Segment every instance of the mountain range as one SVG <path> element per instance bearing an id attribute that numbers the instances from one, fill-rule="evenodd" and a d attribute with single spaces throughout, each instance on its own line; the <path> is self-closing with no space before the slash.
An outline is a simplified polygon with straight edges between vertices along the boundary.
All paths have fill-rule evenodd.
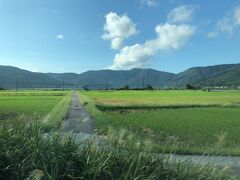
<path id="1" fill-rule="evenodd" d="M 203 67 L 194 67 L 177 74 L 150 69 L 115 70 L 106 70 L 88 71 L 80 74 L 72 73 L 45 73 L 33 72 L 10 66 L 0 66 L 0 88 L 7 88 L 9 89 L 18 87 L 19 88 L 62 88 L 63 86 L 71 88 L 77 87 L 80 88 L 87 86 L 91 89 L 121 88 L 125 85 L 129 85 L 132 88 L 142 88 L 143 86 L 150 85 L 156 88 L 165 88 L 185 86 L 187 84 L 191 84 L 197 86 L 240 86 L 240 64 L 222 64 L 224 65 L 219 65 Z"/>

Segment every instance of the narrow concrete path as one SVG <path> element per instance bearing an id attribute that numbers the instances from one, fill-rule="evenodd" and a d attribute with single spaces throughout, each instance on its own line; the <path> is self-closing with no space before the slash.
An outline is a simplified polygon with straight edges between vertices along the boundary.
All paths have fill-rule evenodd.
<path id="1" fill-rule="evenodd" d="M 72 95 L 70 104 L 67 116 L 67 118 L 62 127 L 62 132 L 64 133 L 68 133 L 70 132 L 75 134 L 79 134 L 81 133 L 91 135 L 95 134 L 95 132 L 96 126 L 94 121 L 90 114 L 87 112 L 85 110 L 81 104 L 80 103 L 78 92 L 74 91 Z"/>
<path id="2" fill-rule="evenodd" d="M 170 159 L 172 161 L 177 162 L 175 161 L 184 162 L 190 162 L 201 165 L 212 165 L 219 168 L 230 168 L 232 171 L 234 175 L 236 175 L 240 176 L 240 157 L 238 156 L 217 156 L 191 155 L 186 155 L 168 154 L 164 154 L 160 155 Z"/>

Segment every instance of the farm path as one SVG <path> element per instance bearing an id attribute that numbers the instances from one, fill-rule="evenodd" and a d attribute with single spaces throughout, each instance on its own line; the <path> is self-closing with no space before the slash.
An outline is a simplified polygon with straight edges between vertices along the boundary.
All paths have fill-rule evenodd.
<path id="1" fill-rule="evenodd" d="M 74 134 L 78 134 L 83 133 L 81 134 L 91 135 L 95 134 L 95 127 L 96 129 L 95 123 L 93 119 L 89 113 L 85 111 L 85 110 L 81 104 L 80 103 L 80 99 L 78 94 L 79 93 L 75 91 L 72 95 L 70 104 L 66 120 L 62 127 L 62 131 L 65 133 L 66 133 L 70 132 Z"/>
<path id="2" fill-rule="evenodd" d="M 163 154 L 159 156 L 163 156 L 167 158 L 170 158 L 170 161 L 177 162 L 191 162 L 195 164 L 204 165 L 212 165 L 218 168 L 224 169 L 222 168 L 227 168 L 231 169 L 233 175 L 236 175 L 240 177 L 240 157 L 238 156 L 215 156 L 197 155 L 186 155 L 168 154 Z"/>

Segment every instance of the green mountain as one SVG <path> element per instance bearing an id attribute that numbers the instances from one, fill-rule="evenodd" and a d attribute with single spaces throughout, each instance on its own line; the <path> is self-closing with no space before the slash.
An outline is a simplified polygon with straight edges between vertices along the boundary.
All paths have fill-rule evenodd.
<path id="1" fill-rule="evenodd" d="M 46 75 L 50 76 L 50 77 L 58 80 L 59 81 L 63 82 L 63 81 L 72 84 L 70 85 L 78 84 L 79 74 L 73 73 L 47 73 Z"/>
<path id="2" fill-rule="evenodd" d="M 149 84 L 155 87 L 162 87 L 167 85 L 169 81 L 171 81 L 175 75 L 176 74 L 171 73 L 163 72 L 151 69 L 134 69 L 130 70 L 126 70 L 116 71 L 110 70 L 88 71 L 87 72 L 77 75 L 79 74 L 72 74 L 68 73 L 60 74 L 55 74 L 49 73 L 48 75 L 53 78 L 60 80 L 64 79 L 65 81 L 73 83 L 80 87 L 88 85 L 89 88 L 95 89 L 118 88 L 120 88 L 124 86 L 124 85 L 128 85 L 132 88 L 142 88 L 144 84 L 145 85 Z"/>
<path id="3" fill-rule="evenodd" d="M 62 82 L 50 77 L 47 75 L 43 73 L 36 73 L 20 69 L 15 67 L 7 66 L 0 66 L 0 87 L 9 88 L 16 88 L 16 86 L 19 88 L 42 88 L 40 87 L 49 88 L 54 88 L 61 87 Z"/>
<path id="4" fill-rule="evenodd" d="M 86 85 L 92 89 L 120 88 L 127 84 L 132 88 L 141 88 L 149 84 L 155 88 L 174 87 L 184 86 L 188 84 L 203 86 L 240 86 L 240 64 L 228 64 L 226 65 L 221 65 L 202 67 L 197 67 L 191 68 L 183 72 L 176 74 L 154 70 L 155 69 L 143 69 L 121 70 L 118 71 L 108 70 L 88 71 L 80 74 L 72 73 L 36 73 L 9 66 L 0 66 L 0 87 L 9 88 L 16 88 L 16 81 L 19 88 L 61 88 L 64 82 L 65 86 L 71 88 L 76 87 L 81 88 Z"/>
<path id="5" fill-rule="evenodd" d="M 172 85 L 177 86 L 181 86 L 187 84 L 191 84 L 201 86 L 240 86 L 240 75 L 239 77 L 240 71 L 240 64 L 225 64 L 223 65 L 219 65 L 203 67 L 197 67 L 191 68 L 183 72 L 178 74 L 172 81 Z"/>
<path id="6" fill-rule="evenodd" d="M 226 68 L 223 70 L 210 76 L 206 79 L 204 80 L 200 80 L 198 83 L 203 86 L 240 86 L 240 64 L 236 65 L 231 66 L 233 67 Z"/>

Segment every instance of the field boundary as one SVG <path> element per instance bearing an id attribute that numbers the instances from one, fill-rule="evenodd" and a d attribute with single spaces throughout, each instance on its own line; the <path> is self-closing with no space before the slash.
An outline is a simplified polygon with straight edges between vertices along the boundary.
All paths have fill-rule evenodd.
<path id="1" fill-rule="evenodd" d="M 55 128 L 59 128 L 64 120 L 66 119 L 67 113 L 69 106 L 71 98 L 71 93 L 67 93 L 62 98 L 52 109 L 47 115 L 42 118 L 41 124 L 44 129 L 48 131 L 49 130 L 51 130 Z"/>
<path id="2" fill-rule="evenodd" d="M 180 105 L 156 105 L 151 106 L 147 105 L 138 105 L 140 106 L 135 105 L 119 106 L 108 105 L 102 104 L 96 104 L 95 107 L 101 111 L 109 111 L 126 110 L 143 110 L 160 109 L 176 109 L 193 108 L 240 108 L 240 104 L 228 104 L 224 105 L 214 104 L 200 104 Z"/>

